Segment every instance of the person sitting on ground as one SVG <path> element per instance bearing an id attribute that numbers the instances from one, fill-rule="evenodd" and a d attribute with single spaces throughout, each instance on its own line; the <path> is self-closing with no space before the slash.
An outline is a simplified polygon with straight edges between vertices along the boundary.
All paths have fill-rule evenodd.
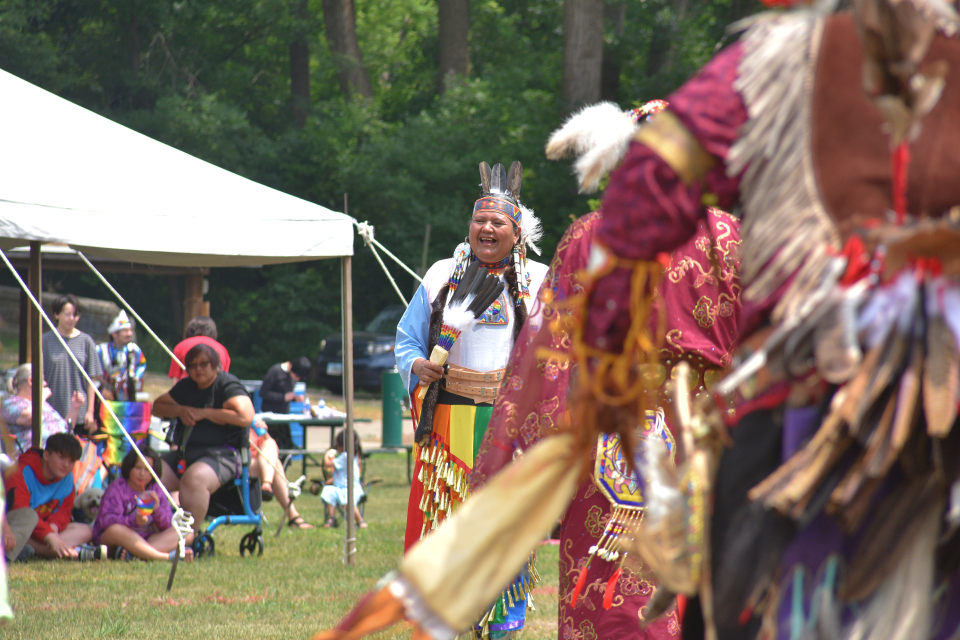
<path id="1" fill-rule="evenodd" d="M 131 450 L 124 458 L 120 466 L 120 477 L 113 481 L 102 496 L 99 511 L 93 529 L 93 539 L 95 543 L 118 548 L 117 558 L 127 558 L 131 556 L 145 560 L 172 560 L 177 551 L 178 537 L 176 529 L 172 525 L 172 509 L 165 495 L 159 488 L 150 473 L 150 469 L 135 451 Z M 140 448 L 144 457 L 159 477 L 162 470 L 159 454 L 151 450 Z M 185 560 L 193 560 L 193 551 L 188 547 L 185 552 Z M 187 544 L 192 543 L 192 533 L 187 539 Z"/>
<path id="2" fill-rule="evenodd" d="M 207 316 L 197 316 L 190 321 L 185 330 L 185 339 L 176 345 L 173 350 L 174 356 L 183 363 L 188 351 L 197 344 L 206 344 L 214 348 L 220 357 L 223 372 L 230 372 L 230 357 L 227 350 L 218 340 L 217 326 L 214 320 Z M 168 377 L 172 379 L 177 380 L 187 377 L 187 371 L 179 366 L 176 360 L 171 359 Z"/>
<path id="3" fill-rule="evenodd" d="M 303 401 L 303 396 L 298 396 L 294 391 L 295 384 L 309 376 L 311 367 L 309 359 L 305 357 L 300 357 L 290 361 L 276 364 L 270 367 L 262 381 L 259 393 L 262 399 L 261 412 L 265 413 L 290 414 L 290 401 Z M 282 449 L 293 449 L 293 442 L 288 424 L 270 426 L 270 434 L 278 443 Z"/>
<path id="4" fill-rule="evenodd" d="M 86 546 L 93 536 L 92 528 L 87 525 L 70 521 L 75 497 L 72 469 L 82 452 L 78 439 L 70 433 L 56 433 L 48 438 L 45 449 L 31 448 L 19 457 L 17 467 L 7 477 L 7 525 L 4 529 L 4 537 L 12 536 L 15 542 L 7 548 L 7 558 L 11 561 L 16 560 L 27 544 L 38 556 L 52 558 L 75 558 L 79 560 L 99 560 L 107 554 L 105 548 Z M 23 510 L 33 510 L 37 519 L 25 514 Z M 27 525 L 33 521 L 33 528 Z"/>
<path id="5" fill-rule="evenodd" d="M 194 531 L 199 531 L 209 507 L 210 495 L 240 475 L 240 450 L 248 444 L 248 427 L 253 423 L 254 413 L 252 402 L 241 382 L 233 375 L 222 371 L 219 353 L 210 345 L 201 343 L 192 347 L 184 357 L 189 377 L 178 381 L 171 390 L 156 399 L 153 405 L 153 414 L 161 418 L 177 418 L 184 428 L 179 430 L 178 449 L 162 455 L 163 465 L 162 482 L 169 491 L 179 491 L 180 506 L 194 516 Z"/>
<path id="6" fill-rule="evenodd" d="M 25 452 L 33 446 L 32 437 L 32 396 L 33 390 L 32 365 L 29 363 L 19 366 L 8 384 L 11 395 L 5 396 L 0 401 L 0 416 L 8 425 L 11 435 L 15 436 L 19 452 Z M 45 381 L 43 387 L 43 411 L 40 448 L 44 447 L 48 437 L 56 433 L 70 432 L 77 419 L 86 398 L 82 392 L 75 391 L 71 399 L 69 411 L 64 419 L 47 401 L 52 392 Z"/>
<path id="7" fill-rule="evenodd" d="M 336 527 L 335 508 L 339 506 L 345 507 L 348 502 L 347 463 L 347 456 L 344 445 L 346 429 L 335 435 L 334 448 L 327 451 L 324 457 L 324 468 L 332 472 L 332 477 L 326 481 L 326 485 L 321 494 L 321 498 L 326 505 L 327 517 L 324 527 L 329 528 Z M 355 506 L 364 494 L 360 476 L 360 450 L 359 443 L 354 432 L 354 440 L 355 447 L 353 480 L 354 484 L 353 498 Z M 355 520 L 360 528 L 368 528 L 361 515 L 358 507 L 354 506 Z"/>
<path id="8" fill-rule="evenodd" d="M 102 373 L 102 367 L 96 353 L 96 345 L 92 337 L 76 328 L 81 314 L 80 302 L 76 296 L 70 294 L 58 296 L 51 306 L 57 330 L 44 333 L 41 339 L 42 347 L 43 377 L 50 386 L 52 393 L 49 402 L 63 417 L 69 413 L 70 403 L 77 391 L 85 394 L 85 401 L 73 426 L 75 434 L 83 436 L 94 433 L 97 427 L 93 401 L 95 394 L 92 381 L 98 379 Z M 86 381 L 70 356 L 71 352 L 92 382 Z M 67 344 L 65 348 L 56 334 Z"/>
<path id="9" fill-rule="evenodd" d="M 125 311 L 121 310 L 108 327 L 111 338 L 108 342 L 97 345 L 96 350 L 103 370 L 101 392 L 107 400 L 122 402 L 136 402 L 136 392 L 142 390 L 147 361 L 145 356 L 139 346 L 133 342 L 133 326 Z"/>
<path id="10" fill-rule="evenodd" d="M 252 464 L 250 468 L 251 474 L 261 479 L 261 492 L 264 501 L 271 501 L 275 495 L 287 518 L 289 527 L 300 529 L 314 529 L 313 525 L 303 519 L 290 499 L 288 481 L 279 462 L 279 448 L 276 442 L 268 433 L 266 423 L 259 419 L 254 422 L 254 433 L 250 434 Z"/>

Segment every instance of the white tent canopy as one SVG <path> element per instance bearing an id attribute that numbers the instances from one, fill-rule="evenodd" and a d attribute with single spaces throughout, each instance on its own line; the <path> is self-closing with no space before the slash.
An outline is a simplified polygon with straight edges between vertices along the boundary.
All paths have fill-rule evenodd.
<path id="1" fill-rule="evenodd" d="M 0 248 L 7 249 L 31 243 L 31 287 L 35 305 L 40 288 L 40 243 L 62 243 L 90 255 L 152 265 L 188 267 L 222 267 L 270 264 L 341 257 L 344 344 L 352 344 L 352 289 L 353 219 L 248 180 L 135 132 L 73 104 L 0 70 Z M 353 373 L 352 349 L 344 352 L 345 400 L 348 461 L 348 503 L 354 504 L 352 471 Z M 38 311 L 31 312 L 30 356 L 36 370 L 41 360 Z M 347 509 L 345 561 L 353 565 L 354 543 L 353 509 Z M 42 397 L 39 384 L 34 393 L 33 435 L 39 442 Z"/>
<path id="2" fill-rule="evenodd" d="M 251 181 L 151 139 L 49 93 L 6 72 L 0 70 L 0 149 L 0 247 L 9 248 L 30 240 L 65 243 L 85 253 L 140 263 L 173 266 L 218 267 L 269 264 L 353 255 L 353 231 L 351 218 Z"/>

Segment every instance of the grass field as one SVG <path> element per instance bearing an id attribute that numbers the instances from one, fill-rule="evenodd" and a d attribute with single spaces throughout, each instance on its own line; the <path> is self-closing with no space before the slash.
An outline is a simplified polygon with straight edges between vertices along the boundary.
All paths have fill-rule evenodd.
<path id="1" fill-rule="evenodd" d="M 44 639 L 118 638 L 225 639 L 305 638 L 336 623 L 361 594 L 375 586 L 380 577 L 395 567 L 401 555 L 408 489 L 404 456 L 388 454 L 371 457 L 366 476 L 385 480 L 371 489 L 366 515 L 370 528 L 358 532 L 356 564 L 349 568 L 342 564 L 344 530 L 283 531 L 279 538 L 273 538 L 282 511 L 274 500 L 264 506 L 270 524 L 264 532 L 265 548 L 263 557 L 241 558 L 238 551 L 239 540 L 251 527 L 221 527 L 215 532 L 216 557 L 180 565 L 172 592 L 165 591 L 170 564 L 110 561 L 87 563 L 33 560 L 9 566 L 8 579 L 16 620 L 0 632 L 2 638 Z M 536 611 L 528 612 L 527 630 L 520 637 L 535 640 L 556 638 L 557 585 L 557 546 L 543 546 L 538 553 L 538 568 L 544 582 L 535 593 Z M 323 522 L 320 497 L 305 493 L 296 504 L 306 518 L 318 526 Z M 409 631 L 399 626 L 380 634 L 378 638 L 410 637 Z"/>

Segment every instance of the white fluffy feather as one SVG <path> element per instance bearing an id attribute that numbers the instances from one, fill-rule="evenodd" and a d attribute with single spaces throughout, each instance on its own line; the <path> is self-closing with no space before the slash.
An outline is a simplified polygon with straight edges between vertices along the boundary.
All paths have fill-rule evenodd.
<path id="1" fill-rule="evenodd" d="M 543 234 L 542 222 L 537 218 L 532 209 L 530 209 L 521 204 L 518 205 L 521 211 L 521 239 L 529 248 L 539 256 L 542 253 L 537 244 L 542 238 Z"/>
<path id="2" fill-rule="evenodd" d="M 476 323 L 477 319 L 472 312 L 468 308 L 475 298 L 475 294 L 467 294 L 463 300 L 459 302 L 446 307 L 443 312 L 442 323 L 461 331 L 465 331 Z"/>
<path id="3" fill-rule="evenodd" d="M 610 102 L 602 102 L 584 108 L 570 117 L 563 126 L 551 135 L 546 148 L 546 154 L 549 159 L 559 159 L 574 154 L 577 158 L 574 168 L 577 175 L 580 192 L 589 193 L 596 191 L 603 176 L 617 166 L 624 156 L 638 128 L 629 114 L 622 111 L 620 107 Z"/>

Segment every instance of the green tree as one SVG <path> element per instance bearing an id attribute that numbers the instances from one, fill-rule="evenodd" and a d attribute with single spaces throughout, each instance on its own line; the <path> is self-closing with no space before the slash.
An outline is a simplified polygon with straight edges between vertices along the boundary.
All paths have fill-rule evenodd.
<path id="1" fill-rule="evenodd" d="M 572 218 L 590 210 L 587 198 L 578 195 L 568 163 L 547 162 L 542 151 L 546 138 L 564 119 L 564 9 L 569 0 L 233 0 L 0 0 L 0 68 L 163 142 L 246 177 L 335 210 L 342 210 L 344 193 L 349 193 L 351 216 L 374 223 L 379 239 L 410 266 L 420 264 L 425 226 L 431 224 L 430 261 L 448 257 L 465 234 L 470 207 L 478 193 L 478 163 L 520 161 L 525 165 L 522 198 L 545 222 L 544 261 Z M 703 65 L 724 41 L 726 25 L 760 8 L 756 0 L 606 0 L 598 94 L 627 108 L 653 98 L 664 98 Z M 314 354 L 321 339 L 340 325 L 340 273 L 338 260 L 251 269 L 213 269 L 209 299 L 239 374 L 256 377 L 270 364 L 300 353 Z M 114 275 L 119 287 L 168 342 L 176 341 L 176 278 Z M 399 302 L 376 263 L 358 239 L 355 262 L 355 316 L 360 327 L 386 305 Z M 441 40 L 441 6 L 468 7 L 469 38 L 454 36 L 457 82 L 447 87 L 439 81 L 452 56 Z M 49 272 L 46 287 L 105 298 L 102 286 L 85 275 Z M 367 80 L 344 79 L 344 52 L 361 64 Z M 331 24 L 329 8 L 353 24 L 353 44 L 343 48 L 344 27 Z M 414 290 L 413 278 L 390 266 L 405 294 Z M 357 91 L 366 99 L 349 99 Z"/>

